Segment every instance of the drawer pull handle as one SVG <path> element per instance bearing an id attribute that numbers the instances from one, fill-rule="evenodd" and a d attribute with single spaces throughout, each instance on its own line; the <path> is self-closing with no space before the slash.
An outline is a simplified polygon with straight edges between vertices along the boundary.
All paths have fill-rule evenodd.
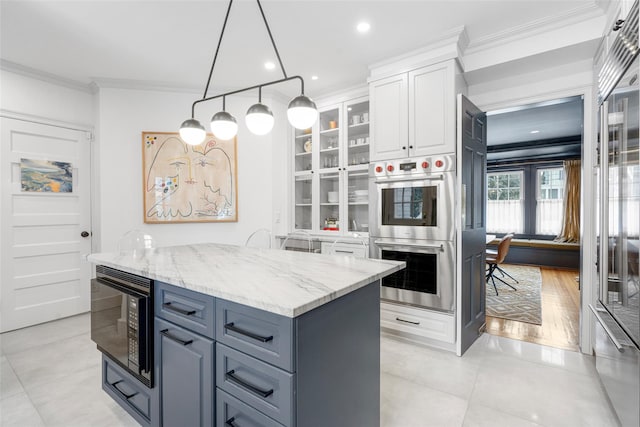
<path id="1" fill-rule="evenodd" d="M 231 427 L 236 427 L 236 424 L 234 423 L 235 417 L 232 417 L 226 421 L 225 424 L 226 426 Z"/>
<path id="2" fill-rule="evenodd" d="M 235 323 L 231 322 L 224 325 L 224 328 L 246 336 L 258 341 L 263 342 L 268 342 L 273 340 L 273 336 L 264 337 L 245 330 L 234 325 Z"/>
<path id="3" fill-rule="evenodd" d="M 193 340 L 182 340 L 170 334 L 169 335 L 168 329 L 164 329 L 159 332 L 164 336 L 185 346 L 190 344 L 193 343 Z"/>
<path id="4" fill-rule="evenodd" d="M 396 320 L 402 322 L 411 324 L 415 325 L 419 325 L 420 323 L 421 322 L 416 322 L 403 319 L 396 317 Z"/>
<path id="5" fill-rule="evenodd" d="M 233 374 L 235 374 L 235 369 L 225 373 L 225 378 L 235 384 L 240 386 L 245 389 L 263 398 L 265 398 L 273 394 L 274 390 L 272 389 L 266 391 L 247 383 Z"/>
<path id="6" fill-rule="evenodd" d="M 336 249 L 335 252 L 337 253 L 354 254 L 354 251 L 342 250 Z"/>
<path id="7" fill-rule="evenodd" d="M 135 392 L 131 394 L 127 394 L 125 393 L 117 387 L 117 383 L 118 384 L 124 381 L 123 380 L 119 380 L 113 383 L 110 383 L 111 386 L 127 400 L 128 400 L 138 394 L 138 392 Z"/>
<path id="8" fill-rule="evenodd" d="M 190 316 L 194 315 L 196 312 L 196 310 L 186 310 L 176 307 L 172 305 L 172 302 L 167 302 L 162 305 L 168 310 L 176 312 L 183 315 Z"/>

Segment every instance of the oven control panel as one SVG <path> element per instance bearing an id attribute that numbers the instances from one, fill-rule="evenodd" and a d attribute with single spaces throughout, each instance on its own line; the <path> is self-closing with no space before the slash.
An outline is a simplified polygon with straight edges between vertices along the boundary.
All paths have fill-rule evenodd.
<path id="1" fill-rule="evenodd" d="M 455 170 L 455 156 L 451 154 L 445 155 L 437 155 L 398 160 L 374 162 L 371 166 L 370 174 L 377 178 L 389 177 L 388 178 L 408 176 L 416 177 L 423 176 L 435 173 Z"/>

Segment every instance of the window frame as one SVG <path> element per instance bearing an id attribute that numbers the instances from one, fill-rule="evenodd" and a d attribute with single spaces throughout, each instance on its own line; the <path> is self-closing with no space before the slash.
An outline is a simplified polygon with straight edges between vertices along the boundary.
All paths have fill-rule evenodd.
<path id="1" fill-rule="evenodd" d="M 553 240 L 557 235 L 544 235 L 535 233 L 536 228 L 537 178 L 539 169 L 563 168 L 563 161 L 547 161 L 549 162 L 523 163 L 515 165 L 487 165 L 487 178 L 489 173 L 496 173 L 522 171 L 523 183 L 522 181 L 523 219 L 523 224 L 524 232 L 515 234 L 513 238 L 544 240 Z M 485 199 L 488 201 L 488 191 Z M 498 233 L 498 237 L 505 235 Z M 487 180 L 487 191 L 488 189 L 488 178 Z"/>

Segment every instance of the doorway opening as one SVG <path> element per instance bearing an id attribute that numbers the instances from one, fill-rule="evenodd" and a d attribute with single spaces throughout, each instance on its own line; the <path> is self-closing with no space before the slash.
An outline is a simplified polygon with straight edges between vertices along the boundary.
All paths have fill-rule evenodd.
<path id="1" fill-rule="evenodd" d="M 579 351 L 580 339 L 580 218 L 575 216 L 580 210 L 580 175 L 582 156 L 584 113 L 584 104 L 582 96 L 572 96 L 495 111 L 487 112 L 487 221 L 486 232 L 489 237 L 487 242 L 486 333 L 570 350 Z"/>

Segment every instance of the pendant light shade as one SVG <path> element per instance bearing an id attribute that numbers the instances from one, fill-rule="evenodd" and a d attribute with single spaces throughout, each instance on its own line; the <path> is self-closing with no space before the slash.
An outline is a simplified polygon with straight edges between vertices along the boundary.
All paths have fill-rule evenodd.
<path id="1" fill-rule="evenodd" d="M 192 119 L 186 119 L 182 124 L 179 130 L 180 138 L 186 143 L 190 145 L 199 145 L 205 140 L 206 136 L 206 132 L 204 127 L 198 120 Z"/>
<path id="2" fill-rule="evenodd" d="M 245 121 L 248 128 L 254 135 L 264 135 L 268 133 L 272 130 L 274 123 L 274 119 L 273 114 L 269 107 L 261 103 L 256 103 L 247 110 Z"/>
<path id="3" fill-rule="evenodd" d="M 221 140 L 230 140 L 236 136 L 238 129 L 237 121 L 232 115 L 225 111 L 220 111 L 213 116 L 211 120 L 211 129 L 214 135 Z"/>
<path id="4" fill-rule="evenodd" d="M 288 119 L 291 125 L 298 129 L 307 129 L 313 126 L 317 119 L 318 113 L 315 103 L 308 97 L 304 95 L 300 95 L 292 100 L 289 104 L 287 112 Z"/>

